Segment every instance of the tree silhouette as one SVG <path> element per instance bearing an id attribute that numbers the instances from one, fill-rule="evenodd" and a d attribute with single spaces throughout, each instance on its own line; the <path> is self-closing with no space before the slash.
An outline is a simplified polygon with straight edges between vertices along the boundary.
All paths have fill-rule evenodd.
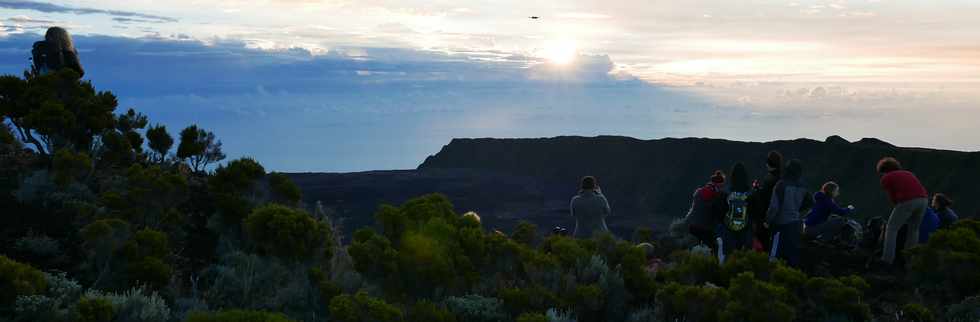
<path id="1" fill-rule="evenodd" d="M 155 154 L 156 158 L 155 162 L 163 162 L 172 147 L 174 143 L 174 139 L 168 132 L 165 125 L 153 125 L 146 132 L 146 136 L 149 142 L 148 144 L 150 148 Z"/>
<path id="2" fill-rule="evenodd" d="M 182 160 L 187 160 L 188 163 L 195 172 L 203 171 L 210 164 L 221 161 L 226 157 L 221 148 L 222 144 L 220 140 L 217 140 L 213 133 L 200 128 L 196 125 L 191 125 L 180 132 L 180 142 L 177 152 L 177 157 Z"/>

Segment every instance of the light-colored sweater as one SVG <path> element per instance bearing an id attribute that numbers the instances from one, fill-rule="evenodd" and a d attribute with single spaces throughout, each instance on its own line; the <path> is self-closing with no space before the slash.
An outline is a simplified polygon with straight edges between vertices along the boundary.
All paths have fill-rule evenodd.
<path id="1" fill-rule="evenodd" d="M 607 200 L 600 191 L 592 190 L 583 190 L 571 199 L 570 209 L 571 215 L 576 221 L 573 236 L 577 238 L 588 238 L 597 232 L 609 231 L 605 222 L 605 218 L 610 214 L 611 210 Z"/>

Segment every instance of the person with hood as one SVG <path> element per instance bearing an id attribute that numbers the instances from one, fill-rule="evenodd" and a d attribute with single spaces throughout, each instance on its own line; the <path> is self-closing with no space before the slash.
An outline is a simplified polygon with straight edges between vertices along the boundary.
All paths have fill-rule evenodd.
<path id="1" fill-rule="evenodd" d="M 753 198 L 750 208 L 751 220 L 754 226 L 753 228 L 755 237 L 761 245 L 763 249 L 767 250 L 771 249 L 771 233 L 768 227 L 765 226 L 766 220 L 766 216 L 775 186 L 782 179 L 783 165 L 783 157 L 781 153 L 777 151 L 770 151 L 767 156 L 766 161 L 767 174 L 760 185 L 754 185 L 756 198 Z"/>
<path id="2" fill-rule="evenodd" d="M 800 258 L 799 250 L 801 242 L 802 230 L 801 214 L 813 206 L 813 199 L 809 191 L 802 182 L 802 161 L 794 159 L 787 164 L 783 177 L 775 186 L 766 217 L 766 224 L 773 234 L 771 250 L 770 254 L 771 258 L 784 259 L 789 266 L 798 267 Z"/>
<path id="3" fill-rule="evenodd" d="M 69 68 L 75 71 L 81 78 L 85 74 L 78 57 L 78 53 L 71 37 L 65 29 L 61 27 L 50 27 L 45 34 L 45 40 L 39 41 L 34 43 L 32 52 L 33 66 L 34 73 L 38 75 L 44 75 L 55 72 L 65 68 Z"/>
<path id="4" fill-rule="evenodd" d="M 920 226 L 928 205 L 928 193 L 919 180 L 912 172 L 903 169 L 899 161 L 891 157 L 885 157 L 878 162 L 876 169 L 881 176 L 880 184 L 894 207 L 886 225 L 883 252 L 881 260 L 885 264 L 890 265 L 894 263 L 896 255 L 897 238 L 902 225 L 907 225 L 904 249 L 909 249 L 917 244 L 919 240 Z"/>
<path id="5" fill-rule="evenodd" d="M 731 168 L 728 190 L 724 195 L 723 214 L 723 223 L 721 231 L 723 243 L 722 251 L 726 256 L 740 249 L 750 249 L 753 245 L 752 217 L 749 211 L 749 204 L 755 196 L 751 186 L 746 168 L 743 163 L 737 163 Z"/>
<path id="6" fill-rule="evenodd" d="M 709 247 L 715 252 L 717 249 L 717 230 L 721 220 L 722 207 L 724 200 L 724 186 L 726 179 L 724 173 L 720 170 L 716 170 L 710 178 L 709 182 L 702 187 L 696 189 L 693 194 L 692 204 L 686 217 L 689 232 L 696 237 L 699 242 Z"/>
<path id="7" fill-rule="evenodd" d="M 816 192 L 813 197 L 814 201 L 814 205 L 810 212 L 806 217 L 804 224 L 804 236 L 809 239 L 817 239 L 824 242 L 828 242 L 834 239 L 846 223 L 844 219 L 839 217 L 833 217 L 830 215 L 847 216 L 852 214 L 854 210 L 854 206 L 840 207 L 835 200 L 840 194 L 839 185 L 832 181 L 826 183 L 822 186 L 821 191 Z"/>
<path id="8" fill-rule="evenodd" d="M 575 220 L 575 227 L 572 234 L 576 238 L 589 238 L 598 232 L 606 232 L 609 230 L 604 219 L 610 214 L 611 210 L 607 200 L 598 185 L 595 177 L 587 176 L 581 179 L 580 189 L 577 195 L 571 199 L 570 210 L 571 215 Z"/>
<path id="9" fill-rule="evenodd" d="M 958 216 L 951 207 L 953 204 L 953 200 L 943 193 L 938 193 L 934 195 L 932 202 L 932 209 L 934 209 L 939 220 L 938 229 L 945 229 L 951 227 L 959 218 Z"/>

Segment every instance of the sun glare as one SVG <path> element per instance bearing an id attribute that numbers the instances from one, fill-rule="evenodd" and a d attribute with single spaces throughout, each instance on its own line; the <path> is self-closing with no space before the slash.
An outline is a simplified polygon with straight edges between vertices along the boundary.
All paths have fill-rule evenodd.
<path id="1" fill-rule="evenodd" d="M 577 45 L 574 40 L 564 39 L 548 42 L 541 51 L 540 56 L 546 59 L 550 62 L 557 65 L 566 65 L 574 61 L 578 53 Z"/>

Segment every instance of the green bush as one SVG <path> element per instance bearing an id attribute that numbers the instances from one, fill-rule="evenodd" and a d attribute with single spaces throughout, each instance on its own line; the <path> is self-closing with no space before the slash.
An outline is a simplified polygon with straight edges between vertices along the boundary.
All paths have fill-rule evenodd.
<path id="1" fill-rule="evenodd" d="M 668 267 L 658 274 L 658 279 L 661 275 L 665 281 L 691 285 L 700 285 L 706 283 L 712 283 L 716 285 L 727 285 L 723 276 L 721 268 L 718 263 L 717 259 L 709 255 L 682 251 L 673 254 L 671 259 L 673 266 Z"/>
<path id="2" fill-rule="evenodd" d="M 720 316 L 720 321 L 739 322 L 789 322 L 794 321 L 796 314 L 793 297 L 785 288 L 755 279 L 753 273 L 746 272 L 740 274 L 730 281 L 730 286 L 728 290 L 728 302 Z"/>
<path id="3" fill-rule="evenodd" d="M 0 291 L 0 307 L 12 305 L 18 296 L 34 295 L 42 293 L 47 288 L 47 281 L 43 273 L 29 265 L 20 263 L 1 255 L 0 256 Z"/>
<path id="4" fill-rule="evenodd" d="M 77 313 L 79 322 L 107 322 L 112 321 L 115 313 L 114 313 L 112 305 L 108 300 L 100 298 L 90 298 L 84 297 L 79 300 L 76 306 Z"/>
<path id="5" fill-rule="evenodd" d="M 519 316 L 518 317 L 516 321 L 519 322 L 549 322 L 549 320 L 547 316 L 543 314 L 537 313 L 526 313 Z"/>
<path id="6" fill-rule="evenodd" d="M 935 322 L 936 318 L 932 311 L 926 307 L 920 304 L 916 303 L 909 303 L 902 306 L 900 312 L 900 316 L 902 321 L 916 322 Z"/>
<path id="7" fill-rule="evenodd" d="M 511 236 L 512 239 L 522 244 L 530 246 L 535 244 L 537 237 L 537 225 L 536 225 L 522 219 L 516 226 L 514 231 Z"/>
<path id="8" fill-rule="evenodd" d="M 946 309 L 946 320 L 950 322 L 957 322 L 980 321 L 980 295 L 964 299 L 962 302 L 951 305 Z"/>
<path id="9" fill-rule="evenodd" d="M 581 261 L 587 260 L 591 255 L 587 250 L 580 245 L 578 240 L 573 238 L 558 235 L 554 235 L 547 238 L 543 243 L 542 248 L 546 253 L 551 254 L 557 257 L 564 268 L 574 268 Z"/>
<path id="10" fill-rule="evenodd" d="M 869 287 L 860 277 L 852 276 L 838 279 L 817 277 L 809 279 L 806 283 L 804 293 L 808 302 L 807 307 L 826 320 L 836 316 L 843 316 L 852 321 L 866 321 L 872 319 L 870 306 L 862 300 L 864 291 Z"/>
<path id="11" fill-rule="evenodd" d="M 938 231 L 931 235 L 927 243 L 914 248 L 908 251 L 910 258 L 909 262 L 912 279 L 920 288 L 933 292 L 938 296 L 948 301 L 957 301 L 967 296 L 980 293 L 980 267 L 980 222 L 973 220 L 961 220 L 951 228 Z"/>
<path id="12" fill-rule="evenodd" d="M 445 300 L 446 307 L 457 316 L 457 320 L 469 322 L 504 322 L 510 320 L 504 310 L 502 301 L 496 298 L 489 298 L 476 295 L 468 295 L 461 297 L 451 297 Z"/>
<path id="13" fill-rule="evenodd" d="M 368 296 L 365 292 L 360 292 L 354 295 L 342 295 L 334 297 L 330 302 L 329 307 L 329 312 L 332 319 L 342 322 L 394 322 L 403 320 L 403 313 L 396 307 L 391 305 L 380 299 L 375 298 Z"/>
<path id="14" fill-rule="evenodd" d="M 660 289 L 656 295 L 659 308 L 662 313 L 669 320 L 679 320 L 697 322 L 719 321 L 721 313 L 728 301 L 729 294 L 725 289 L 716 287 L 683 285 L 676 282 L 671 282 Z"/>
<path id="15" fill-rule="evenodd" d="M 329 252 L 332 248 L 330 244 L 333 240 L 332 233 L 329 226 L 316 220 L 306 212 L 275 204 L 269 204 L 255 209 L 245 220 L 244 225 L 247 235 L 261 253 L 276 256 L 283 259 L 293 261 L 303 261 L 311 259 L 321 254 L 329 259 Z"/>
<path id="16" fill-rule="evenodd" d="M 501 289 L 497 296 L 503 301 L 504 308 L 513 316 L 517 316 L 524 313 L 533 312 L 544 312 L 549 308 L 559 306 L 560 302 L 559 298 L 552 292 L 539 285 L 535 285 L 524 288 L 509 288 Z"/>
<path id="17" fill-rule="evenodd" d="M 65 186 L 82 176 L 88 174 L 92 169 L 92 161 L 87 153 L 76 153 L 64 148 L 57 151 L 54 155 L 52 161 L 52 166 L 54 174 L 54 180 L 58 185 Z"/>
<path id="18" fill-rule="evenodd" d="M 295 321 L 289 319 L 284 315 L 280 313 L 265 312 L 261 311 L 241 310 L 224 310 L 216 312 L 193 312 L 189 314 L 185 322 L 290 322 Z"/>
<path id="19" fill-rule="evenodd" d="M 449 310 L 427 301 L 423 300 L 415 303 L 408 312 L 406 319 L 407 322 L 457 322 L 456 317 Z"/>
<path id="20" fill-rule="evenodd" d="M 268 174 L 269 185 L 274 200 L 290 205 L 295 205 L 302 199 L 302 193 L 299 187 L 290 179 L 284 174 L 276 172 Z"/>
<path id="21" fill-rule="evenodd" d="M 135 234 L 123 247 L 122 252 L 127 261 L 126 268 L 126 273 L 131 285 L 146 285 L 153 289 L 160 289 L 168 284 L 172 275 L 172 267 L 163 261 L 170 253 L 168 237 L 159 231 L 144 229 Z"/>

